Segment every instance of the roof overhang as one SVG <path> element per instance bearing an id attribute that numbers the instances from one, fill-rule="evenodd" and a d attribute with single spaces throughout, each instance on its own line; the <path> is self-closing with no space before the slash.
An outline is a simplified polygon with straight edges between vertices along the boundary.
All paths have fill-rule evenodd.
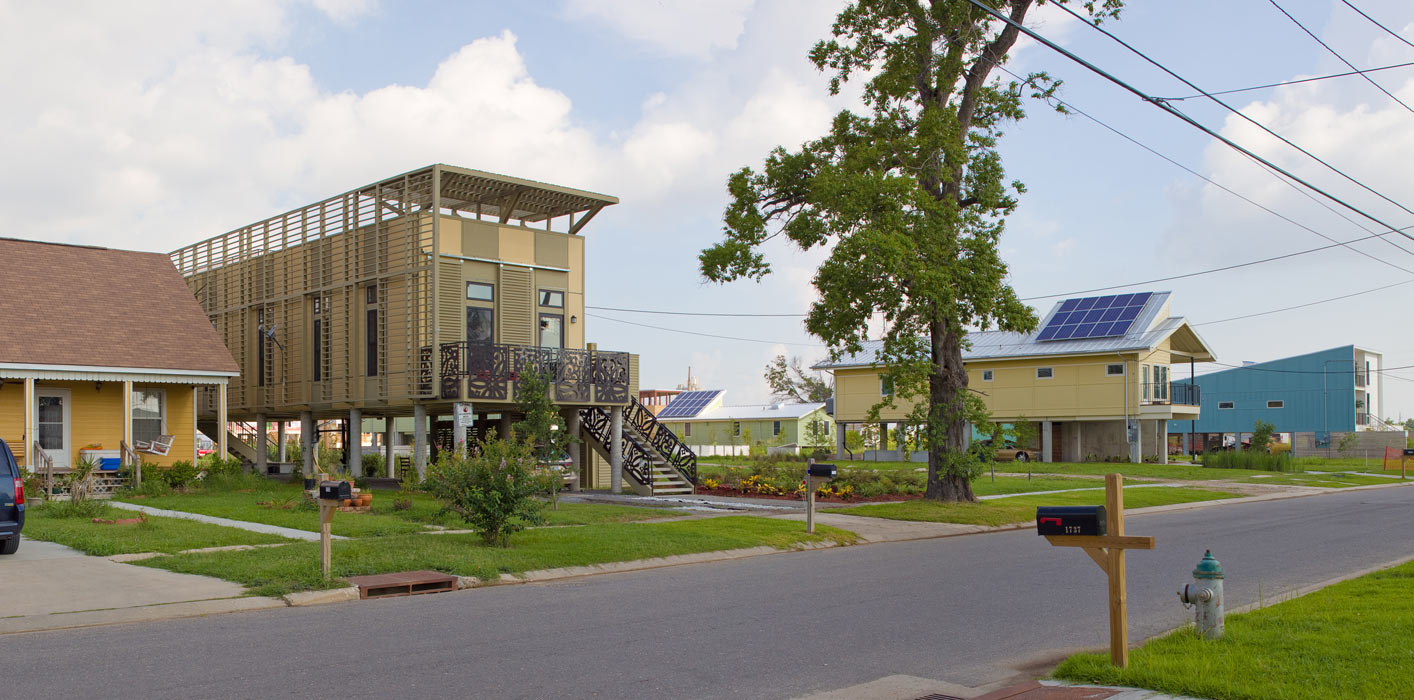
<path id="1" fill-rule="evenodd" d="M 1175 355 L 1186 357 L 1196 362 L 1211 362 L 1216 361 L 1216 357 L 1206 342 L 1189 323 L 1185 320 L 1168 336 L 1170 340 L 1170 352 Z"/>
<path id="2" fill-rule="evenodd" d="M 232 378 L 239 376 L 238 372 L 225 372 L 202 370 L 61 365 L 26 364 L 22 363 L 0 363 L 0 379 L 24 379 L 29 378 L 48 381 L 131 381 L 141 383 L 202 384 L 226 384 Z"/>

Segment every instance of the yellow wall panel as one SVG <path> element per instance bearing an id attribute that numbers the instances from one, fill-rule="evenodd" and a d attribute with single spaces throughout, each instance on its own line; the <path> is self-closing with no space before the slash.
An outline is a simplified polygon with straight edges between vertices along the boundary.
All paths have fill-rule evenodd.
<path id="1" fill-rule="evenodd" d="M 24 446 L 25 416 L 23 385 L 11 380 L 0 391 L 0 436 L 9 446 L 19 464 L 25 464 Z"/>

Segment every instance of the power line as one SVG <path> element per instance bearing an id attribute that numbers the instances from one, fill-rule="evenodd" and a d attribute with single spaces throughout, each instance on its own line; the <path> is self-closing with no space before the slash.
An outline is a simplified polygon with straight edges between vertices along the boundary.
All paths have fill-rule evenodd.
<path id="1" fill-rule="evenodd" d="M 1414 42 L 1410 41 L 1375 19 L 1357 7 L 1347 0 L 1341 0 L 1344 4 L 1378 27 L 1397 39 L 1409 46 L 1414 47 Z"/>
<path id="2" fill-rule="evenodd" d="M 1312 32 L 1274 0 L 1269 0 L 1270 3 L 1304 32 L 1348 67 L 1358 71 L 1355 66 L 1334 49 Z M 1362 72 L 1361 76 L 1368 82 L 1408 111 L 1414 114 L 1414 109 Z"/>
<path id="3" fill-rule="evenodd" d="M 661 315 L 693 316 L 704 317 L 801 317 L 807 314 L 793 313 L 789 314 L 775 313 L 723 313 L 647 310 L 641 309 L 595 306 L 586 306 L 587 309 L 634 313 L 641 313 Z"/>
<path id="4" fill-rule="evenodd" d="M 1386 290 L 1404 285 L 1414 283 L 1414 279 L 1412 279 L 1383 286 L 1343 295 L 1288 307 L 1212 321 L 1192 324 L 1194 326 L 1211 325 L 1261 316 L 1308 307 Z"/>
<path id="5" fill-rule="evenodd" d="M 1163 101 L 1142 91 L 1028 28 L 976 0 L 967 0 L 973 5 L 1109 81 L 1236 150 L 1258 160 L 1281 174 L 1336 203 L 1413 241 L 1414 236 L 1404 232 L 1265 159 L 1197 121 Z M 1351 176 L 1212 95 L 1103 28 L 1087 21 L 1067 5 L 1056 3 L 1057 7 L 1118 43 L 1147 62 L 1163 71 L 1238 116 L 1314 160 L 1354 184 L 1412 215 L 1414 211 Z"/>
<path id="6" fill-rule="evenodd" d="M 1213 91 L 1207 94 L 1214 95 L 1223 95 L 1240 93 L 1338 78 L 1384 71 L 1401 68 L 1414 67 L 1414 62 L 1396 64 L 1364 69 L 1357 69 L 1350 71 L 1306 78 L 1289 80 L 1248 87 L 1217 91 Z M 1172 97 L 1160 97 L 1156 99 L 1168 101 L 1181 101 L 1205 97 L 1202 93 L 1182 96 Z"/>
<path id="7" fill-rule="evenodd" d="M 639 323 L 597 314 L 586 314 L 592 317 L 624 324 L 657 330 L 717 339 L 770 344 L 790 345 L 804 347 L 824 348 L 824 345 L 793 342 L 764 340 L 755 338 L 745 338 L 698 332 Z"/>

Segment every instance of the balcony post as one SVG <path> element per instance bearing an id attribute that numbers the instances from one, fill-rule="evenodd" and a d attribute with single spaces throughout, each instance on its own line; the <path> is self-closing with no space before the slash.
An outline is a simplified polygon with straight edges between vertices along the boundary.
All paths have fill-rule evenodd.
<path id="1" fill-rule="evenodd" d="M 1159 464 L 1168 464 L 1168 453 L 1167 449 L 1168 443 L 1168 420 L 1156 420 L 1156 429 L 1159 452 Z"/>
<path id="2" fill-rule="evenodd" d="M 308 478 L 315 474 L 315 462 L 317 438 L 316 431 L 316 424 L 311 411 L 304 411 L 300 413 L 301 429 L 301 453 L 302 463 L 301 470 L 303 477 Z"/>
<path id="3" fill-rule="evenodd" d="M 576 489 L 583 488 L 585 483 L 593 480 L 587 479 L 583 471 L 582 455 L 580 435 L 582 430 L 580 410 L 571 406 L 561 410 L 566 423 L 566 431 L 571 439 L 567 449 L 573 471 L 579 476 Z"/>
<path id="4" fill-rule="evenodd" d="M 623 407 L 614 405 L 611 409 L 611 428 L 610 432 L 611 448 L 611 460 L 610 489 L 611 493 L 617 494 L 622 492 L 623 444 Z"/>
<path id="5" fill-rule="evenodd" d="M 361 436 L 362 422 L 362 414 L 360 408 L 351 408 L 346 426 L 347 443 L 345 447 L 345 454 L 350 474 L 355 477 L 363 477 Z"/>
<path id="6" fill-rule="evenodd" d="M 276 422 L 277 428 L 277 464 L 286 463 L 286 451 L 287 439 L 286 422 L 282 420 Z"/>
<path id="7" fill-rule="evenodd" d="M 256 442 L 255 446 L 256 456 L 254 467 L 256 474 L 263 475 L 267 473 L 268 447 L 268 422 L 265 413 L 258 413 L 256 417 Z"/>
<path id="8" fill-rule="evenodd" d="M 1049 420 L 1043 420 L 1041 423 L 1041 462 L 1052 462 L 1053 448 L 1053 423 Z"/>
<path id="9" fill-rule="evenodd" d="M 419 483 L 425 479 L 428 454 L 427 449 L 427 441 L 428 423 L 426 405 L 419 403 L 414 405 L 413 432 L 414 437 L 413 446 L 413 464 Z"/>

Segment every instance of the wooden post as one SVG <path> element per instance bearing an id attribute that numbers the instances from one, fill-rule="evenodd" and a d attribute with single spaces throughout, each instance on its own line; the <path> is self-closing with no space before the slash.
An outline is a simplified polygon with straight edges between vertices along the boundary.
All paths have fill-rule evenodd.
<path id="1" fill-rule="evenodd" d="M 1125 549 L 1117 546 L 1108 547 L 1108 579 L 1111 659 L 1113 666 L 1127 669 L 1128 661 L 1127 605 L 1126 564 Z M 1113 536 L 1124 536 L 1124 501 L 1122 487 L 1122 475 L 1109 473 L 1106 477 L 1106 497 L 1107 533 Z"/>
<path id="2" fill-rule="evenodd" d="M 1106 535 L 1047 535 L 1047 540 L 1054 546 L 1080 547 L 1107 575 L 1108 585 L 1111 664 L 1124 669 L 1128 664 L 1127 601 L 1126 567 L 1125 549 L 1155 549 L 1154 538 L 1145 536 L 1126 536 L 1124 528 L 1124 502 L 1122 488 L 1123 479 L 1121 474 L 1108 474 L 1106 478 Z"/>
<path id="3" fill-rule="evenodd" d="M 319 501 L 320 509 L 320 525 L 321 559 L 322 574 L 325 581 L 331 579 L 331 527 L 333 515 L 336 510 L 337 502 L 323 500 Z"/>

